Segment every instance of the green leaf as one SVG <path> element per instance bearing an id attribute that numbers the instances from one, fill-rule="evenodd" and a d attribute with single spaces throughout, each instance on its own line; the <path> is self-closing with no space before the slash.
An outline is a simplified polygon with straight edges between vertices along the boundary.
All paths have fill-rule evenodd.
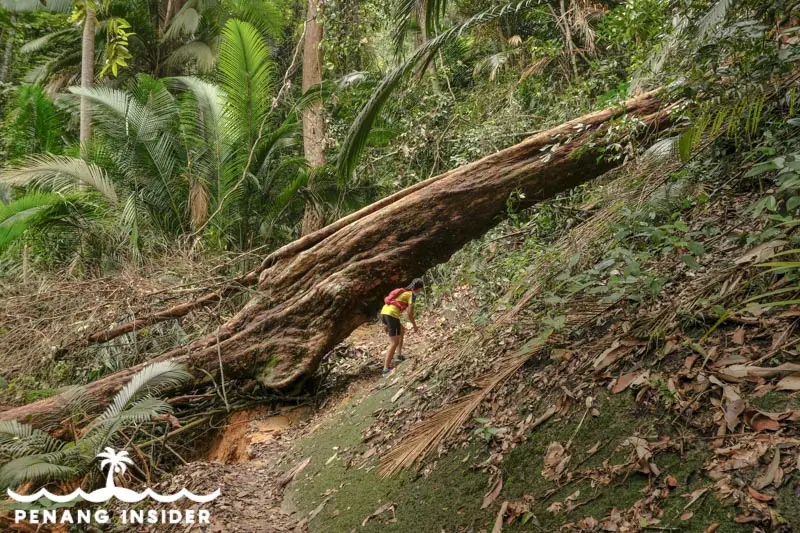
<path id="1" fill-rule="evenodd" d="M 700 268 L 700 265 L 692 256 L 684 254 L 681 254 L 679 257 L 686 265 L 695 270 Z"/>
<path id="2" fill-rule="evenodd" d="M 777 170 L 784 167 L 781 162 L 781 166 L 777 163 L 778 159 L 773 160 L 757 164 L 752 167 L 745 173 L 744 177 L 751 177 L 763 174 L 770 171 Z"/>

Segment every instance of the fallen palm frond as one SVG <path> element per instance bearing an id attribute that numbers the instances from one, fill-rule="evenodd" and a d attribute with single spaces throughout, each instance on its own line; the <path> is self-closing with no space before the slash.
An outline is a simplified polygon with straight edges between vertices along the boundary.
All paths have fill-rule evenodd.
<path id="1" fill-rule="evenodd" d="M 493 371 L 484 375 L 476 381 L 479 388 L 442 409 L 432 416 L 413 427 L 402 442 L 381 458 L 381 467 L 378 473 L 379 477 L 387 477 L 411 466 L 425 457 L 447 438 L 453 435 L 468 419 L 490 393 L 518 370 L 532 357 L 541 352 L 553 330 L 549 330 L 525 344 L 511 356 L 501 360 Z"/>

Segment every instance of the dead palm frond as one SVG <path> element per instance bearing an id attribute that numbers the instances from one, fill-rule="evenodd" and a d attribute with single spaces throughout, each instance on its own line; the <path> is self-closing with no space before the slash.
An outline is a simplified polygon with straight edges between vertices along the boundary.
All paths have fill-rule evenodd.
<path id="1" fill-rule="evenodd" d="M 378 476 L 387 477 L 409 467 L 423 459 L 446 439 L 452 436 L 467 421 L 488 395 L 504 382 L 534 356 L 542 351 L 552 330 L 549 330 L 524 345 L 512 355 L 499 361 L 495 369 L 477 380 L 478 389 L 448 405 L 429 418 L 419 423 L 411 429 L 405 438 L 388 453 L 381 458 L 381 465 Z"/>

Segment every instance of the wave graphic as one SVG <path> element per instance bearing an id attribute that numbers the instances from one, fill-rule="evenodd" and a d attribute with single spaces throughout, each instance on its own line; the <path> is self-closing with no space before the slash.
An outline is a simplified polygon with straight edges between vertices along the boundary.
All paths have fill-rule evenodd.
<path id="1" fill-rule="evenodd" d="M 21 495 L 8 488 L 7 493 L 13 500 L 23 503 L 32 503 L 44 497 L 54 502 L 65 503 L 78 498 L 94 503 L 106 502 L 114 498 L 125 503 L 135 503 L 143 500 L 148 497 L 158 502 L 165 503 L 171 503 L 184 497 L 196 503 L 206 503 L 214 500 L 221 494 L 219 489 L 207 495 L 196 495 L 184 488 L 177 493 L 168 495 L 161 495 L 148 488 L 142 492 L 136 492 L 123 487 L 106 487 L 87 493 L 80 488 L 67 495 L 59 495 L 53 494 L 44 488 L 30 495 Z"/>

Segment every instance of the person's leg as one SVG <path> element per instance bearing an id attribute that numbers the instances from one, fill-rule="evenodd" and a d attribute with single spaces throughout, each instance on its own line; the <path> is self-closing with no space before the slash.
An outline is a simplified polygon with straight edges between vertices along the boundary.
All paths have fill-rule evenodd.
<path id="1" fill-rule="evenodd" d="M 396 335 L 390 338 L 390 344 L 385 355 L 384 370 L 385 371 L 392 368 L 392 360 L 400 340 L 400 335 Z"/>
<path id="2" fill-rule="evenodd" d="M 399 339 L 398 346 L 396 352 L 398 359 L 398 361 L 402 361 L 402 353 L 404 342 L 405 329 L 401 324 L 399 334 Z"/>

